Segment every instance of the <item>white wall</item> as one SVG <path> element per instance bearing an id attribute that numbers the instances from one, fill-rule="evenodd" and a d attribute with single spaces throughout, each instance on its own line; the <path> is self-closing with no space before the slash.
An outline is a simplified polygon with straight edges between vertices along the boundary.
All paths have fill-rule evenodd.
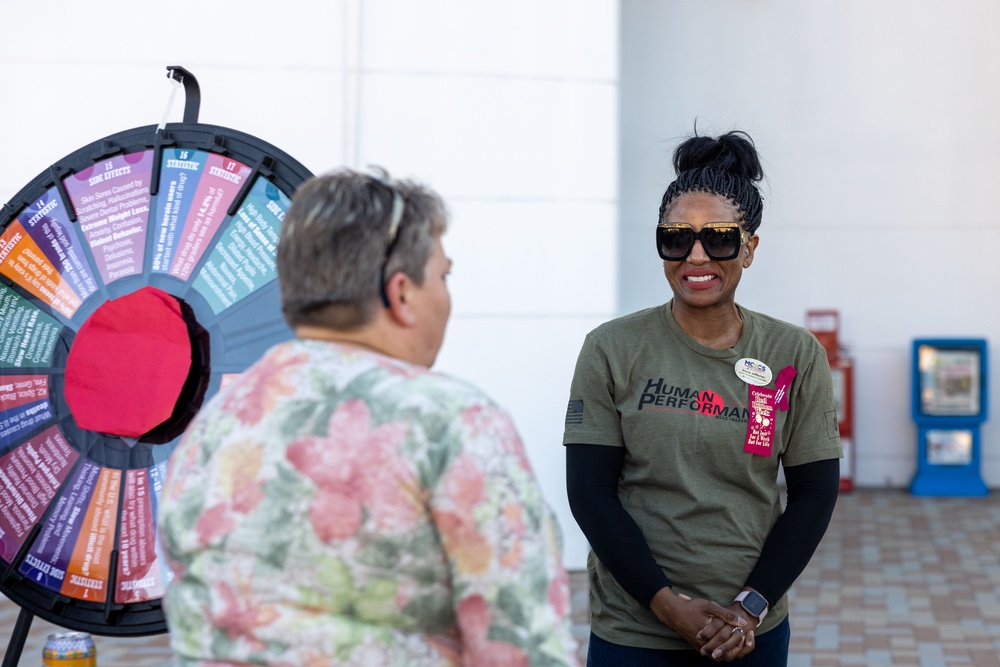
<path id="1" fill-rule="evenodd" d="M 438 366 L 479 383 L 515 415 L 550 503 L 560 512 L 569 567 L 582 567 L 586 546 L 565 506 L 561 434 L 569 377 L 583 333 L 612 316 L 661 302 L 670 296 L 650 240 L 660 194 L 670 178 L 669 152 L 694 126 L 709 134 L 739 127 L 752 133 L 766 162 L 765 214 L 757 260 L 740 289 L 740 302 L 800 325 L 810 308 L 837 308 L 856 369 L 857 483 L 864 486 L 907 486 L 915 469 L 915 432 L 909 408 L 909 353 L 912 337 L 993 335 L 1000 323 L 996 302 L 1000 265 L 990 253 L 1000 239 L 993 192 L 1000 173 L 1000 43 L 993 37 L 1000 7 L 989 0 L 967 0 L 958 7 L 928 0 L 823 0 L 806 4 L 785 0 L 606 0 L 484 3 L 453 0 L 344 0 L 232 3 L 178 0 L 167 8 L 113 0 L 94 5 L 44 1 L 5 4 L 0 23 L 10 27 L 0 45 L 0 204 L 58 159 L 103 136 L 160 121 L 171 90 L 165 67 L 180 64 L 195 73 L 202 87 L 201 122 L 235 128 L 274 144 L 317 173 L 341 165 L 383 164 L 395 174 L 425 180 L 445 195 L 455 219 L 445 245 L 456 262 L 452 280 L 455 312 Z M 991 488 L 1000 486 L 1000 426 L 996 418 L 983 428 L 984 476 Z M 183 103 L 179 97 L 169 120 L 180 121 Z"/>
<path id="2" fill-rule="evenodd" d="M 573 363 L 585 332 L 616 313 L 618 186 L 618 1 L 608 0 L 482 3 L 457 0 L 346 0 L 224 3 L 178 0 L 166 6 L 111 0 L 96 5 L 44 1 L 3 5 L 0 22 L 9 28 L 0 46 L 0 147 L 0 202 L 4 202 L 50 165 L 84 145 L 116 132 L 160 122 L 171 91 L 165 66 L 181 65 L 197 76 L 203 94 L 199 122 L 237 129 L 270 142 L 318 173 L 342 165 L 384 165 L 392 174 L 427 181 L 449 201 L 454 222 L 444 244 L 455 261 L 452 284 L 455 310 L 438 367 L 477 382 L 514 414 L 549 502 L 557 510 L 566 538 L 566 564 L 582 568 L 587 547 L 566 507 L 561 434 Z M 184 103 L 180 94 L 168 120 L 180 122 Z"/>
<path id="3" fill-rule="evenodd" d="M 910 415 L 910 345 L 915 337 L 985 337 L 995 344 L 1000 323 L 1000 277 L 997 184 L 1000 179 L 1000 45 L 994 33 L 1000 22 L 1000 5 L 986 0 L 945 3 L 922 0 L 827 0 L 805 3 L 788 0 L 717 0 L 697 3 L 678 0 L 622 0 L 621 311 L 626 312 L 664 301 L 670 295 L 651 241 L 660 196 L 673 174 L 668 161 L 674 146 L 697 124 L 703 134 L 743 128 L 753 136 L 765 162 L 765 211 L 755 263 L 745 274 L 737 298 L 744 305 L 802 325 L 808 309 L 833 308 L 841 312 L 841 336 L 855 362 L 857 484 L 863 486 L 908 486 L 916 467 L 916 430 Z M 984 479 L 990 487 L 1000 487 L 1000 393 L 993 391 L 990 410 L 994 417 L 982 430 Z M 1000 378 L 1000 350 L 993 350 L 990 375 Z"/>

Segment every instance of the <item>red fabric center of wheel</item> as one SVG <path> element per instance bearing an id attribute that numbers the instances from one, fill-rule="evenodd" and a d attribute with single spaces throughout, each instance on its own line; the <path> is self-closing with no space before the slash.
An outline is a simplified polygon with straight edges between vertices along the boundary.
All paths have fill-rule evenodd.
<path id="1" fill-rule="evenodd" d="M 178 300 L 166 293 L 153 287 L 143 287 L 135 292 L 103 304 L 83 324 L 73 341 L 66 365 L 65 398 L 76 421 L 81 428 L 112 435 L 138 437 L 166 421 L 173 413 L 192 363 L 191 342 Z"/>

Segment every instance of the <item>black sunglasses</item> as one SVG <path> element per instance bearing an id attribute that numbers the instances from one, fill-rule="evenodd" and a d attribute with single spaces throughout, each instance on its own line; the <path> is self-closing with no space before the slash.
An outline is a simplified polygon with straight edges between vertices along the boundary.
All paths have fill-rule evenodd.
<path id="1" fill-rule="evenodd" d="M 710 259 L 718 261 L 730 260 L 737 257 L 741 248 L 749 239 L 749 235 L 736 222 L 712 222 L 704 225 L 700 231 L 695 232 L 691 225 L 684 223 L 660 223 L 656 229 L 656 240 L 658 253 L 661 258 L 668 261 L 682 261 L 688 257 L 694 246 L 695 241 L 700 241 L 706 254 Z"/>
<path id="2" fill-rule="evenodd" d="M 393 203 L 390 220 L 390 225 L 387 237 L 386 250 L 381 267 L 380 276 L 380 293 L 383 303 L 386 308 L 390 307 L 388 296 L 386 290 L 386 272 L 389 260 L 398 240 L 405 207 L 405 201 L 403 197 L 396 189 L 386 185 L 386 187 L 390 187 L 393 193 Z"/>

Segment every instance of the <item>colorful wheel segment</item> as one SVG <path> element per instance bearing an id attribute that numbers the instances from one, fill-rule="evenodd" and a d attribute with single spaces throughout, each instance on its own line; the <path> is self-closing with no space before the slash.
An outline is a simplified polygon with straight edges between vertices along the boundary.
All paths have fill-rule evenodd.
<path id="1" fill-rule="evenodd" d="M 224 383 L 247 368 L 270 346 L 292 336 L 280 313 L 275 260 L 278 235 L 293 192 L 312 174 L 284 152 L 261 140 L 231 129 L 192 122 L 132 129 L 100 140 L 73 152 L 26 186 L 0 212 L 0 591 L 33 614 L 62 627 L 102 635 L 148 635 L 167 631 L 160 603 L 170 577 L 157 536 L 156 512 L 171 454 L 191 418 Z"/>

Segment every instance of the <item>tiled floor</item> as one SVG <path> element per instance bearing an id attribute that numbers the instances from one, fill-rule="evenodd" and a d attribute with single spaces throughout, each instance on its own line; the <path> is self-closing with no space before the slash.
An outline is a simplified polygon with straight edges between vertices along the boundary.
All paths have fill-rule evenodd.
<path id="1" fill-rule="evenodd" d="M 829 531 L 813 559 L 792 590 L 792 667 L 831 667 L 841 665 L 939 667 L 957 665 L 1000 666 L 1000 496 L 996 492 L 985 498 L 915 498 L 903 492 L 864 491 L 842 495 Z"/>
<path id="2" fill-rule="evenodd" d="M 863 490 L 842 494 L 830 528 L 814 559 L 793 588 L 791 598 L 792 645 L 789 667 L 891 666 L 902 667 L 1000 666 L 1000 492 L 985 498 L 917 498 L 899 490 Z M 96 637 L 99 667 L 164 667 L 170 663 L 165 634 L 153 637 L 128 639 Z M 585 573 L 572 573 L 575 632 L 581 643 L 581 656 L 585 655 L 588 630 Z M 36 618 L 18 667 L 38 667 L 45 637 L 58 628 Z M 17 607 L 0 596 L 0 651 L 5 650 L 18 613 Z"/>

